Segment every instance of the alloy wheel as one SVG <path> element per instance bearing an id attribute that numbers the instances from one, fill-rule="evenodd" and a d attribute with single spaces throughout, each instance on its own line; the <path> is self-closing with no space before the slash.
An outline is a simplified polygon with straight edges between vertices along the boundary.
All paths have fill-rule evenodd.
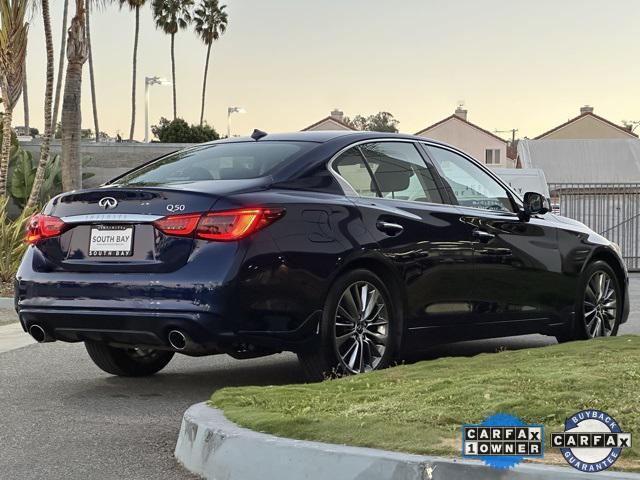
<path id="1" fill-rule="evenodd" d="M 617 317 L 617 295 L 614 282 L 608 273 L 600 270 L 593 273 L 586 286 L 583 305 L 583 316 L 585 323 L 587 335 L 591 338 L 602 336 L 610 336 L 614 330 Z"/>
<path id="2" fill-rule="evenodd" d="M 389 331 L 388 310 L 383 294 L 373 285 L 366 281 L 358 281 L 348 286 L 343 292 L 339 300 L 335 315 L 334 339 L 336 350 L 343 368 L 350 373 L 360 373 L 375 370 L 379 365 L 387 347 Z"/>

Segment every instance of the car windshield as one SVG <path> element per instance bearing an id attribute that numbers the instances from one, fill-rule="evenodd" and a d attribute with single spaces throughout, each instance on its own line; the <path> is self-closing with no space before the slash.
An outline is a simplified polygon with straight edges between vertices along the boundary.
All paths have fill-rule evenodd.
<path id="1" fill-rule="evenodd" d="M 317 145 L 309 142 L 262 141 L 258 142 L 224 143 L 208 145 L 196 148 L 179 151 L 154 161 L 131 172 L 114 181 L 114 185 L 130 185 L 155 186 L 197 181 L 218 180 L 233 180 L 263 177 L 270 174 L 277 166 L 296 159 Z"/>

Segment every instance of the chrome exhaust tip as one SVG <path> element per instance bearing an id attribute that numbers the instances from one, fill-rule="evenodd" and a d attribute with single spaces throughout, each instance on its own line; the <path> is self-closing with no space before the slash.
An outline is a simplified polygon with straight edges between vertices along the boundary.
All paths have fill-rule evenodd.
<path id="1" fill-rule="evenodd" d="M 171 330 L 168 335 L 168 341 L 172 348 L 176 350 L 181 351 L 185 349 L 187 345 L 187 337 L 181 332 L 177 330 Z"/>
<path id="2" fill-rule="evenodd" d="M 39 343 L 47 342 L 53 340 L 47 334 L 45 330 L 40 325 L 34 324 L 29 327 L 29 334 Z"/>

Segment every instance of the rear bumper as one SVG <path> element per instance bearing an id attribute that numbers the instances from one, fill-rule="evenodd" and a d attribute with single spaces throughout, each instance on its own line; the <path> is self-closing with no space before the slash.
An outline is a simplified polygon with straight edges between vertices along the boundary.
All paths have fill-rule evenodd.
<path id="1" fill-rule="evenodd" d="M 32 325 L 40 325 L 50 339 L 68 342 L 91 341 L 103 342 L 113 346 L 126 347 L 134 346 L 178 351 L 185 354 L 194 356 L 226 353 L 237 358 L 243 358 L 285 350 L 297 351 L 305 348 L 314 336 L 322 312 L 313 313 L 298 329 L 285 331 L 271 330 L 252 331 L 248 330 L 233 330 L 225 328 L 226 322 L 217 315 L 204 312 L 68 308 L 17 307 L 17 311 L 23 328 L 27 332 Z M 178 330 L 188 339 L 187 346 L 183 349 L 177 350 L 171 346 L 168 337 L 171 330 Z"/>

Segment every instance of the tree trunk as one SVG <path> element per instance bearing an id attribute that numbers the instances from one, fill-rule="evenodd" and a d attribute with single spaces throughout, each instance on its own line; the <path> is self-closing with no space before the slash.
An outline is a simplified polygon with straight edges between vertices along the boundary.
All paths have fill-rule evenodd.
<path id="1" fill-rule="evenodd" d="M 81 164 L 80 159 L 81 153 L 80 149 L 81 141 L 81 96 L 82 64 L 75 62 L 69 62 L 67 66 L 62 111 L 62 182 L 64 192 L 81 188 Z"/>
<path id="2" fill-rule="evenodd" d="M 63 20 L 62 24 L 61 45 L 56 86 L 53 114 L 51 121 L 52 122 L 51 131 L 55 133 L 57 125 L 59 109 L 62 80 L 64 72 L 64 63 L 66 52 L 67 29 L 68 17 L 68 8 L 69 0 L 64 0 Z"/>
<path id="3" fill-rule="evenodd" d="M 175 34 L 171 34 L 171 57 L 172 71 L 173 105 L 173 120 L 176 120 L 177 116 L 177 110 L 176 89 L 176 85 L 175 62 L 175 54 L 174 50 L 175 38 Z"/>
<path id="4" fill-rule="evenodd" d="M 207 49 L 207 53 L 206 57 L 204 73 L 202 91 L 201 107 L 200 122 L 200 126 L 204 125 L 203 124 L 205 104 L 206 91 L 208 71 L 209 64 L 210 58 L 210 54 L 212 46 L 212 43 L 209 43 Z"/>
<path id="5" fill-rule="evenodd" d="M 135 127 L 136 107 L 136 87 L 137 65 L 137 54 L 139 34 L 140 16 L 140 7 L 136 5 L 135 10 L 136 13 L 135 20 L 134 46 L 133 53 L 132 78 L 131 114 L 131 122 L 129 136 L 129 140 L 133 140 Z"/>
<path id="6" fill-rule="evenodd" d="M 9 155 L 11 146 L 11 133 L 12 111 L 8 106 L 9 105 L 8 98 L 3 89 L 3 103 L 5 106 L 3 117 L 3 132 L 2 147 L 0 151 L 0 197 L 6 194 Z"/>
<path id="7" fill-rule="evenodd" d="M 24 120 L 24 125 L 28 134 L 30 134 L 30 120 L 29 109 L 28 94 L 27 81 L 26 62 L 25 58 L 25 65 L 23 83 L 23 98 Z"/>
<path id="8" fill-rule="evenodd" d="M 90 33 L 90 8 L 91 2 L 88 2 L 86 6 L 86 34 L 88 50 L 88 57 L 90 80 L 90 84 L 92 103 L 93 114 L 95 134 L 95 141 L 96 143 L 100 141 L 100 133 L 98 117 L 97 106 L 94 71 L 93 64 L 92 49 Z"/>
<path id="9" fill-rule="evenodd" d="M 82 68 L 88 57 L 88 50 L 86 34 L 85 0 L 76 0 L 76 12 L 68 31 L 67 56 L 67 64 L 62 111 L 62 151 L 61 164 L 63 189 L 67 191 L 81 188 L 82 179 L 81 164 L 81 102 Z"/>
<path id="10" fill-rule="evenodd" d="M 42 9 L 45 37 L 47 63 L 44 114 L 44 131 L 40 151 L 40 157 L 35 177 L 30 195 L 25 208 L 28 210 L 37 206 L 39 202 L 46 166 L 49 160 L 49 155 L 51 138 L 52 110 L 52 103 L 54 76 L 54 55 L 49 6 L 49 0 L 42 0 Z"/>

